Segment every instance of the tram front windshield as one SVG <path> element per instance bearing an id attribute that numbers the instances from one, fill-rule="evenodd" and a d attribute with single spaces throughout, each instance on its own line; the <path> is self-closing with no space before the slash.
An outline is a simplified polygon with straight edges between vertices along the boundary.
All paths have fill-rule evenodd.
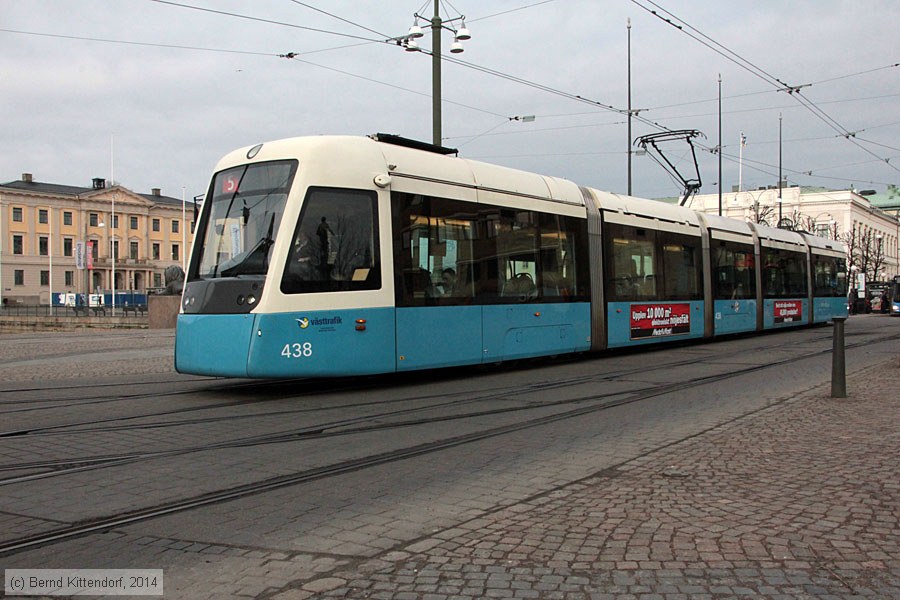
<path id="1" fill-rule="evenodd" d="M 297 165 L 297 161 L 279 161 L 240 166 L 220 172 L 214 178 L 211 190 L 211 206 L 206 210 L 198 237 L 202 242 L 197 270 L 191 275 L 205 279 L 251 275 L 263 275 L 267 272 L 270 257 Z"/>

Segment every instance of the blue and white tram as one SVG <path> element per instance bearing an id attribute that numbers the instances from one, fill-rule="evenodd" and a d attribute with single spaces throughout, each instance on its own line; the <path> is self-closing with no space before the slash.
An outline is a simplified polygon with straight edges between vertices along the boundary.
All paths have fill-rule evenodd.
<path id="1" fill-rule="evenodd" d="M 815 323 L 846 312 L 846 277 L 840 244 L 828 246 L 800 235 L 700 214 L 685 208 L 597 191 L 563 180 L 449 156 L 447 149 L 380 134 L 370 138 L 327 136 L 281 140 L 235 151 L 222 159 L 215 171 L 198 224 L 176 332 L 176 369 L 183 373 L 266 378 L 368 374 L 483 363 L 713 336 L 797 324 Z"/>
<path id="2" fill-rule="evenodd" d="M 836 317 L 845 317 L 849 314 L 847 301 L 848 289 L 846 252 L 844 245 L 840 242 L 805 233 L 803 235 L 809 251 L 810 283 L 811 295 L 813 304 L 810 317 L 811 323 L 825 323 Z"/>

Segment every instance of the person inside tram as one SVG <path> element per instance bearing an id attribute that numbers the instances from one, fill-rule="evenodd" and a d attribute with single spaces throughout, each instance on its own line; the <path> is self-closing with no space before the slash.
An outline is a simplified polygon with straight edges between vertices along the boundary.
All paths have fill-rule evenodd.
<path id="1" fill-rule="evenodd" d="M 319 254 L 314 247 L 308 234 L 300 230 L 295 244 L 294 253 L 294 259 L 291 270 L 299 278 L 304 281 L 311 281 L 319 279 L 320 271 L 319 267 L 320 261 Z"/>
<path id="2" fill-rule="evenodd" d="M 457 275 L 453 268 L 447 267 L 441 272 L 441 296 L 447 297 L 452 296 L 455 294 Z"/>
<path id="3" fill-rule="evenodd" d="M 319 240 L 319 265 L 324 279 L 328 279 L 328 272 L 329 266 L 328 262 L 330 254 L 329 237 L 335 235 L 333 231 L 327 222 L 327 219 L 324 215 L 317 227 L 316 234 Z"/>

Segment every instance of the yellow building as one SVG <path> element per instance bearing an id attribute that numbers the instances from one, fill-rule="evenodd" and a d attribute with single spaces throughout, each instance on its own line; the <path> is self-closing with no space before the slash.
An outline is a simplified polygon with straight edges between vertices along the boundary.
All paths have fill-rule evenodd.
<path id="1" fill-rule="evenodd" d="M 118 185 L 107 186 L 105 179 L 95 178 L 89 188 L 39 182 L 29 173 L 24 173 L 21 179 L 0 185 L 0 292 L 4 304 L 50 305 L 51 293 L 104 293 L 126 291 L 145 292 L 164 286 L 163 271 L 170 266 L 184 267 L 191 248 L 194 226 L 193 201 L 164 196 L 155 187 L 150 194 L 139 194 Z"/>

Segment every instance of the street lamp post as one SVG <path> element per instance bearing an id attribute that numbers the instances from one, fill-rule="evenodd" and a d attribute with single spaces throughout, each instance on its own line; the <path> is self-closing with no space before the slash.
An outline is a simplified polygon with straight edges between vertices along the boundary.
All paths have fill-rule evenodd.
<path id="1" fill-rule="evenodd" d="M 781 227 L 782 213 L 782 204 L 783 200 L 782 195 L 782 187 L 783 189 L 782 180 L 782 116 L 780 112 L 779 117 L 779 163 L 778 186 L 778 209 L 779 211 L 778 218 L 779 227 Z"/>
<path id="2" fill-rule="evenodd" d="M 722 163 L 722 82 L 721 73 L 718 76 L 718 143 L 717 147 L 718 163 L 718 213 L 721 217 L 723 212 Z"/>
<path id="3" fill-rule="evenodd" d="M 440 146 L 442 139 L 441 82 L 441 36 L 442 22 L 439 12 L 439 0 L 435 0 L 434 5 L 434 13 L 431 20 L 432 38 L 432 101 L 433 121 L 432 125 L 433 131 L 433 144 Z"/>
<path id="4" fill-rule="evenodd" d="M 443 20 L 439 13 L 440 0 L 434 0 L 433 16 L 429 19 L 414 12 L 414 23 L 406 35 L 386 40 L 403 46 L 410 52 L 420 51 L 417 40 L 425 35 L 418 23 L 419 18 L 430 23 L 432 37 L 432 144 L 441 146 L 442 140 L 441 83 L 441 30 L 445 29 L 454 33 L 454 41 L 450 48 L 450 52 L 454 54 L 463 52 L 464 48 L 460 42 L 470 39 L 471 35 L 465 24 L 465 16 L 461 15 L 451 19 Z M 461 24 L 460 29 L 454 29 L 451 24 L 459 20 Z"/>
<path id="5" fill-rule="evenodd" d="M 3 289 L 2 266 L 2 262 L 4 241 L 6 236 L 3 230 L 3 205 L 1 200 L 0 202 L 0 308 L 4 307 L 3 306 Z"/>
<path id="6" fill-rule="evenodd" d="M 114 193 L 112 197 L 111 206 L 111 227 L 112 233 L 111 240 L 111 270 L 112 276 L 111 287 L 112 291 L 111 306 L 111 312 L 112 316 L 115 316 L 116 299 L 116 262 L 117 254 L 116 237 L 117 225 L 115 213 L 115 204 L 116 194 Z"/>
<path id="7" fill-rule="evenodd" d="M 627 169 L 627 192 L 630 197 L 632 194 L 632 152 L 631 148 L 632 124 L 632 119 L 633 115 L 632 110 L 631 83 L 631 21 L 629 17 L 627 20 L 627 89 L 627 148 L 628 152 Z"/>
<path id="8" fill-rule="evenodd" d="M 53 213 L 52 206 L 48 206 L 48 222 L 49 226 L 48 247 L 48 274 L 50 315 L 53 316 L 55 314 L 53 304 L 53 234 Z"/>
<path id="9" fill-rule="evenodd" d="M 186 273 L 187 248 L 186 239 L 187 235 L 186 218 L 186 211 L 185 188 L 183 185 L 182 192 L 182 220 L 181 224 L 182 230 L 182 262 L 183 264 L 182 271 Z"/>

